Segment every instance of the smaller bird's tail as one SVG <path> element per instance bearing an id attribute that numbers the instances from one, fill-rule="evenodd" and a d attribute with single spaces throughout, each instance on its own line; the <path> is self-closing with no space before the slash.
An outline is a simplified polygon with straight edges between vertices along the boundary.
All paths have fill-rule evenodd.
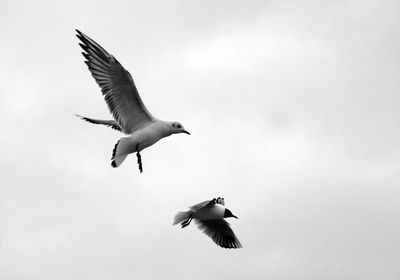
<path id="1" fill-rule="evenodd" d="M 189 211 L 185 211 L 187 212 L 179 212 L 175 215 L 173 225 L 175 225 L 189 219 L 191 215 L 191 212 Z"/>
<path id="2" fill-rule="evenodd" d="M 128 155 L 129 154 L 133 152 L 132 147 L 132 140 L 128 137 L 122 137 L 116 144 L 113 150 L 111 161 L 112 161 L 111 164 L 113 168 L 119 167 Z"/>

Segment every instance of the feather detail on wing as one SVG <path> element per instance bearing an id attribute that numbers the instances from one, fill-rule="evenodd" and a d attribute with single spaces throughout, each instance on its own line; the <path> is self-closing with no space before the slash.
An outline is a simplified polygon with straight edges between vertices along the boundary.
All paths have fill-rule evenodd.
<path id="1" fill-rule="evenodd" d="M 143 103 L 130 74 L 116 59 L 92 39 L 78 30 L 77 31 L 77 36 L 81 41 L 80 45 L 85 52 L 82 53 L 86 59 L 86 63 L 92 75 L 100 87 L 110 111 L 121 129 L 124 133 L 129 134 L 155 120 Z"/>
<path id="2" fill-rule="evenodd" d="M 197 225 L 200 230 L 201 230 L 212 239 L 215 243 L 224 248 L 241 248 L 242 246 L 241 244 L 230 227 L 229 223 L 223 219 L 209 220 L 199 220 L 195 219 L 194 221 Z"/>
<path id="3" fill-rule="evenodd" d="M 215 198 L 209 203 L 212 204 L 219 204 L 224 206 L 225 205 L 224 200 L 224 198 L 218 197 L 219 198 Z"/>
<path id="4" fill-rule="evenodd" d="M 119 131 L 123 131 L 121 129 L 115 121 L 111 120 L 102 120 L 94 119 L 78 115 L 75 115 L 80 118 L 82 118 L 81 119 L 93 124 L 99 124 L 108 126 L 115 130 Z"/>

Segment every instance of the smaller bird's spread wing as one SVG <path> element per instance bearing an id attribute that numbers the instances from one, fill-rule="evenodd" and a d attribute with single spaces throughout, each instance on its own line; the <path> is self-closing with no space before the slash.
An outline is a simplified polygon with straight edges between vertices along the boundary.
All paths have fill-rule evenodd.
<path id="1" fill-rule="evenodd" d="M 79 44 L 85 52 L 81 52 L 87 60 L 86 63 L 92 75 L 100 87 L 110 111 L 118 124 L 124 133 L 129 134 L 155 120 L 154 118 L 146 108 L 143 103 L 140 97 L 130 73 L 110 54 L 92 39 L 78 30 L 77 31 L 77 37 L 83 42 Z"/>
<path id="2" fill-rule="evenodd" d="M 218 204 L 225 205 L 224 200 L 224 198 L 219 197 L 211 200 L 207 200 L 197 204 L 190 207 L 189 206 L 190 210 L 195 211 L 207 206 L 212 206 L 210 205 Z"/>
<path id="3" fill-rule="evenodd" d="M 230 227 L 229 223 L 223 219 L 209 220 L 200 220 L 194 219 L 195 222 L 200 230 L 201 230 L 212 239 L 215 243 L 224 248 L 241 248 L 242 246 L 241 244 Z"/>

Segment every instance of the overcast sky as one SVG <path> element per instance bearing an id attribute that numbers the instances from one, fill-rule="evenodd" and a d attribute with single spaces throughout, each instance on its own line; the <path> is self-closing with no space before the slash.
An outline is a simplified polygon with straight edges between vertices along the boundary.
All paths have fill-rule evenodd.
<path id="1" fill-rule="evenodd" d="M 131 1 L 0 1 L 1 50 L 0 123 L 1 132 L 0 191 L 0 280 L 142 279 L 400 279 L 400 240 L 400 110 L 400 38 L 399 1 Z M 74 114 L 109 119 L 110 115 L 98 87 L 86 67 L 75 33 L 75 27 L 89 35 L 115 56 L 132 75 L 144 102 L 153 115 L 161 119 L 180 121 L 192 135 L 172 135 L 142 152 L 144 174 L 139 174 L 135 156 L 130 156 L 117 170 L 110 167 L 110 158 L 114 145 L 122 135 L 115 131 L 80 121 Z M 226 206 L 240 218 L 229 221 L 244 248 L 237 250 L 221 249 L 193 225 L 184 229 L 172 226 L 173 215 L 193 204 L 219 196 L 225 197 Z"/>

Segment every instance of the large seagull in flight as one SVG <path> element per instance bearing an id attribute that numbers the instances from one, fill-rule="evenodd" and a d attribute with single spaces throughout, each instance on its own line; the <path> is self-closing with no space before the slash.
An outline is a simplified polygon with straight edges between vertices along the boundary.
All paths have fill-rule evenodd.
<path id="1" fill-rule="evenodd" d="M 115 120 L 101 120 L 78 116 L 91 123 L 105 125 L 122 132 L 128 136 L 122 137 L 116 144 L 113 150 L 111 162 L 112 167 L 119 167 L 129 154 L 136 152 L 140 172 L 143 171 L 140 152 L 144 149 L 154 144 L 163 138 L 175 134 L 182 133 L 191 134 L 178 122 L 172 122 L 160 120 L 152 116 L 143 103 L 130 74 L 117 60 L 114 56 L 109 53 L 93 40 L 77 29 L 77 36 L 82 43 L 79 44 L 85 52 L 81 52 L 86 59 L 85 62 L 95 80 L 100 87 L 105 100 L 114 119 Z"/>

